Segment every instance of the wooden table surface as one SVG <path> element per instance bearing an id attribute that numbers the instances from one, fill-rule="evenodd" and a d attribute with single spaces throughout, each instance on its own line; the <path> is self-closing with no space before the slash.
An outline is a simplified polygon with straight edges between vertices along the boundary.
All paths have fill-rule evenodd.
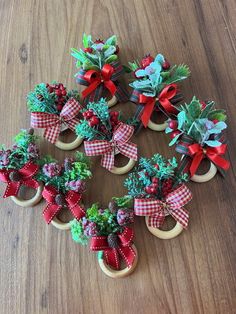
<path id="1" fill-rule="evenodd" d="M 43 201 L 38 207 L 23 209 L 18 207 L 9 199 L 1 200 L 0 239 L 0 314 L 21 313 L 33 314 L 38 313 L 63 314 L 92 313 L 136 313 L 181 313 L 213 313 L 236 313 L 235 265 L 236 261 L 235 228 L 236 224 L 235 161 L 236 139 L 234 132 L 236 109 L 236 59 L 235 52 L 236 4 L 234 0 L 158 0 L 109 0 L 69 0 L 65 1 L 23 0 L 0 0 L 0 141 L 8 146 L 12 145 L 12 137 L 22 128 L 26 128 L 30 125 L 25 99 L 27 93 L 36 83 L 57 80 L 71 88 L 76 86 L 73 76 L 76 71 L 73 59 L 70 55 L 70 47 L 80 47 L 83 32 L 90 33 L 95 37 L 105 38 L 116 33 L 119 38 L 121 59 L 123 63 L 141 58 L 146 53 L 156 54 L 161 51 L 172 63 L 187 63 L 191 70 L 191 77 L 181 85 L 187 101 L 194 95 L 204 99 L 215 99 L 219 107 L 227 109 L 229 127 L 227 133 L 230 143 L 228 157 L 232 165 L 225 180 L 218 175 L 211 181 L 205 184 L 189 183 L 195 197 L 189 206 L 191 218 L 188 230 L 175 239 L 166 241 L 155 238 L 147 231 L 143 218 L 137 219 L 135 224 L 136 242 L 139 253 L 139 263 L 135 272 L 125 279 L 115 280 L 106 277 L 99 268 L 95 254 L 73 242 L 69 232 L 59 231 L 45 224 L 42 218 Z M 102 169 L 97 158 L 93 165 L 94 176 L 86 195 L 86 203 L 99 202 L 105 207 L 113 195 L 121 196 L 127 193 L 122 184 L 125 176 L 115 176 Z M 136 139 L 141 155 L 150 156 L 157 152 L 169 157 L 176 154 L 173 149 L 168 148 L 168 138 L 165 134 L 147 130 L 141 132 Z M 65 153 L 42 139 L 41 144 L 42 153 L 51 154 L 60 160 L 73 153 Z M 128 116 L 134 112 L 135 106 L 129 103 L 116 106 Z M 1 185 L 1 194 L 5 188 Z"/>

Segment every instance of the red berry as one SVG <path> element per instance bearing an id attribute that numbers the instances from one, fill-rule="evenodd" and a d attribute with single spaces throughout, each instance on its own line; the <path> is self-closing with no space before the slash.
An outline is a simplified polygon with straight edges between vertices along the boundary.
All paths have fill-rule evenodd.
<path id="1" fill-rule="evenodd" d="M 168 123 L 169 128 L 173 129 L 173 130 L 177 129 L 178 125 L 178 122 L 175 120 L 170 120 Z"/>
<path id="2" fill-rule="evenodd" d="M 147 56 L 143 58 L 141 62 L 142 68 L 145 68 L 150 65 L 150 62 L 151 64 L 154 60 L 154 58 L 152 56 L 148 55 Z"/>
<path id="3" fill-rule="evenodd" d="M 100 39 L 96 39 L 95 42 L 96 44 L 103 43 L 104 43 L 104 41 Z"/>
<path id="4" fill-rule="evenodd" d="M 166 60 L 165 60 L 162 65 L 163 70 L 168 70 L 170 67 L 170 63 Z"/>
<path id="5" fill-rule="evenodd" d="M 57 110 L 60 111 L 62 110 L 63 106 L 60 104 L 57 105 Z"/>
<path id="6" fill-rule="evenodd" d="M 89 124 L 91 127 L 98 125 L 100 121 L 96 116 L 94 116 L 90 119 Z"/>
<path id="7" fill-rule="evenodd" d="M 158 180 L 159 182 L 158 178 L 154 177 L 152 179 L 152 183 L 157 184 L 158 184 Z"/>
<path id="8" fill-rule="evenodd" d="M 159 165 L 157 163 L 156 165 L 155 163 L 154 168 L 159 169 Z"/>
<path id="9" fill-rule="evenodd" d="M 171 133 L 171 138 L 173 139 L 174 138 L 181 133 L 179 130 L 176 130 Z"/>
<path id="10" fill-rule="evenodd" d="M 83 49 L 85 53 L 92 53 L 93 51 L 94 50 L 90 47 L 86 48 Z"/>
<path id="11" fill-rule="evenodd" d="M 66 90 L 65 89 L 61 91 L 61 95 L 64 96 L 68 95 L 67 94 Z"/>
<path id="12" fill-rule="evenodd" d="M 215 119 L 211 121 L 215 124 L 216 124 L 220 121 L 216 119 Z"/>
<path id="13" fill-rule="evenodd" d="M 207 104 L 203 101 L 200 102 L 201 106 L 201 110 L 204 110 L 206 108 Z"/>
<path id="14" fill-rule="evenodd" d="M 59 89 L 58 88 L 55 92 L 55 93 L 57 96 L 61 96 L 61 90 Z"/>

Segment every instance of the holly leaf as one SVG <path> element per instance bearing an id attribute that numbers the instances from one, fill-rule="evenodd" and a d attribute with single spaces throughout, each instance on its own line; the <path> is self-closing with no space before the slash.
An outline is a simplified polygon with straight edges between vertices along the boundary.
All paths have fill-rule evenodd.
<path id="1" fill-rule="evenodd" d="M 109 56 L 106 60 L 105 58 L 105 63 L 111 63 L 117 60 L 118 58 L 118 56 L 116 55 L 113 55 Z"/>
<path id="2" fill-rule="evenodd" d="M 177 135 L 171 140 L 171 143 L 170 141 L 169 146 L 172 146 L 178 141 L 179 137 L 183 134 L 181 133 Z"/>
<path id="3" fill-rule="evenodd" d="M 114 35 L 110 37 L 106 40 L 105 45 L 109 45 L 116 46 L 117 44 L 117 39 L 116 35 Z"/>
<path id="4" fill-rule="evenodd" d="M 227 127 L 226 123 L 222 121 L 221 121 L 217 123 L 216 123 L 213 128 L 208 130 L 208 133 L 211 134 L 218 134 L 222 132 L 222 130 L 226 129 Z"/>
<path id="5" fill-rule="evenodd" d="M 145 77 L 147 75 L 145 70 L 141 69 L 139 70 L 137 70 L 135 74 L 137 78 L 138 77 Z"/>
<path id="6" fill-rule="evenodd" d="M 186 113 L 184 111 L 180 111 L 182 112 L 179 112 L 177 116 L 178 122 L 178 129 L 181 129 L 183 126 L 185 122 L 186 118 Z"/>
<path id="7" fill-rule="evenodd" d="M 214 140 L 207 140 L 209 141 L 205 141 L 204 143 L 211 147 L 217 147 L 221 145 L 222 143 L 220 141 Z"/>
<path id="8" fill-rule="evenodd" d="M 212 110 L 212 108 L 213 108 L 215 104 L 214 101 L 209 102 L 206 106 L 205 109 L 203 109 L 199 117 L 200 118 L 207 118 L 209 114 Z"/>
<path id="9" fill-rule="evenodd" d="M 84 33 L 83 35 L 83 39 L 82 40 L 84 48 L 88 48 L 89 47 L 88 42 L 89 44 L 88 40 L 88 36 Z"/>

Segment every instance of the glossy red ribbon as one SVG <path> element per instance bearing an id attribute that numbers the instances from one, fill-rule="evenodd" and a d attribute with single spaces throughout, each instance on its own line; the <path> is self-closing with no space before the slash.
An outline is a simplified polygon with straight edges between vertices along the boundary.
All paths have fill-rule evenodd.
<path id="1" fill-rule="evenodd" d="M 93 251 L 103 251 L 104 253 L 104 257 L 107 264 L 117 270 L 121 269 L 120 268 L 120 261 L 123 259 L 126 265 L 130 268 L 132 265 L 134 261 L 136 254 L 132 246 L 134 236 L 134 232 L 132 228 L 125 227 L 122 233 L 117 235 L 119 239 L 119 244 L 117 248 L 113 248 L 109 247 L 107 239 L 107 236 L 98 236 L 92 237 L 90 245 L 90 249 Z"/>
<path id="2" fill-rule="evenodd" d="M 59 193 L 53 186 L 45 186 L 43 191 L 42 194 L 43 198 L 47 201 L 47 205 L 44 210 L 43 214 L 45 221 L 49 224 L 53 218 L 57 215 L 62 208 L 63 206 L 56 203 L 55 198 Z M 72 215 L 78 220 L 80 220 L 84 215 L 85 217 L 85 212 L 83 208 L 79 205 L 80 200 L 81 202 L 82 195 L 74 191 L 71 190 L 66 193 L 65 198 L 67 208 L 71 211 Z"/>
<path id="3" fill-rule="evenodd" d="M 17 196 L 18 193 L 21 185 L 24 185 L 31 188 L 37 189 L 39 185 L 39 184 L 33 177 L 38 171 L 39 166 L 31 162 L 27 162 L 21 169 L 16 170 L 12 169 L 6 170 L 0 170 L 0 181 L 7 183 L 7 187 L 4 194 L 3 198 L 5 198 L 11 196 Z M 16 172 L 20 175 L 20 180 L 18 181 L 12 181 L 9 176 L 11 172 Z"/>
<path id="4" fill-rule="evenodd" d="M 149 121 L 152 113 L 153 112 L 156 101 L 158 101 L 165 111 L 166 112 L 171 114 L 176 113 L 176 111 L 175 107 L 171 104 L 170 99 L 171 99 L 176 95 L 177 91 L 177 85 L 175 84 L 170 84 L 166 86 L 165 86 L 161 92 L 158 97 L 149 97 L 142 94 L 139 95 L 139 103 L 144 104 L 144 109 L 141 118 L 141 120 L 144 126 L 147 127 Z"/>
<path id="5" fill-rule="evenodd" d="M 225 154 L 227 148 L 227 144 L 221 144 L 221 145 L 217 147 L 213 147 L 203 148 L 200 144 L 196 143 L 191 145 L 188 148 L 190 154 L 193 158 L 190 168 L 190 173 L 191 177 L 195 174 L 202 160 L 206 157 L 210 160 L 217 166 L 225 170 L 229 169 L 230 164 L 229 162 L 220 156 Z"/>
<path id="6" fill-rule="evenodd" d="M 100 71 L 93 70 L 89 70 L 85 73 L 84 78 L 90 84 L 87 88 L 82 91 L 82 95 L 84 99 L 85 98 L 95 90 L 100 84 L 104 84 L 105 87 L 109 90 L 113 97 L 117 89 L 116 85 L 112 82 L 111 78 L 115 70 L 114 69 L 110 64 L 105 64 Z"/>

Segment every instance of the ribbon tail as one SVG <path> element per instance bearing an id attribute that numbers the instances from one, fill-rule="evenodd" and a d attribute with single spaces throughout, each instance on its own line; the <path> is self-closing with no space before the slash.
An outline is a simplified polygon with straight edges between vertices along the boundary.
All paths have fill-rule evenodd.
<path id="1" fill-rule="evenodd" d="M 214 154 L 215 155 L 207 155 L 208 158 L 217 166 L 225 170 L 228 170 L 230 166 L 230 165 L 229 161 L 225 159 L 218 155 Z"/>
<path id="2" fill-rule="evenodd" d="M 170 211 L 170 215 L 178 222 L 181 224 L 184 229 L 186 229 L 188 225 L 189 216 L 189 212 L 186 209 L 182 208 L 178 208 L 180 209 Z"/>
<path id="3" fill-rule="evenodd" d="M 69 206 L 69 208 L 74 217 L 78 220 L 79 220 L 83 217 L 85 216 L 85 212 L 82 207 L 78 204 L 74 205 L 76 206 Z"/>
<path id="4" fill-rule="evenodd" d="M 97 80 L 92 83 L 86 88 L 82 91 L 82 97 L 84 98 L 88 97 L 88 95 L 92 93 L 101 83 L 101 81 L 97 81 Z"/>
<path id="5" fill-rule="evenodd" d="M 127 142 L 129 143 L 124 143 L 123 145 L 118 147 L 119 148 L 119 152 L 123 155 L 131 159 L 137 160 L 137 145 L 131 142 Z"/>
<path id="6" fill-rule="evenodd" d="M 149 121 L 151 117 L 155 104 L 155 99 L 153 99 L 151 100 L 144 105 L 144 109 L 141 117 L 141 120 L 145 128 L 146 127 L 147 127 Z"/>
<path id="7" fill-rule="evenodd" d="M 160 211 L 151 216 L 148 217 L 148 224 L 150 227 L 159 228 L 163 225 L 165 219 L 165 215 L 163 211 L 161 209 Z"/>
<path id="8" fill-rule="evenodd" d="M 44 136 L 47 140 L 53 144 L 55 144 L 58 137 L 60 133 L 61 123 L 57 123 L 57 124 L 51 127 L 46 128 L 44 132 Z"/>
<path id="9" fill-rule="evenodd" d="M 117 89 L 116 85 L 110 80 L 106 81 L 104 81 L 104 86 L 109 90 L 112 95 L 112 97 L 115 93 Z"/>
<path id="10" fill-rule="evenodd" d="M 121 269 L 120 268 L 120 261 L 118 252 L 115 248 L 113 249 L 109 249 L 104 251 L 105 260 L 107 264 L 108 265 L 117 270 Z"/>
<path id="11" fill-rule="evenodd" d="M 22 182 L 22 184 L 26 186 L 31 188 L 36 189 L 40 186 L 39 185 L 38 181 L 37 181 L 34 179 L 29 179 Z"/>
<path id="12" fill-rule="evenodd" d="M 111 170 L 114 166 L 114 152 L 112 151 L 110 152 L 108 152 L 103 155 L 101 159 L 101 163 L 102 167 L 107 168 L 105 169 Z"/>
<path id="13" fill-rule="evenodd" d="M 21 184 L 18 180 L 18 182 L 9 181 L 11 182 L 8 182 L 5 192 L 3 196 L 3 198 L 6 198 L 10 196 L 17 196 L 18 193 L 20 188 Z"/>
<path id="14" fill-rule="evenodd" d="M 44 210 L 43 213 L 44 218 L 47 223 L 49 224 L 52 220 L 57 214 L 60 210 L 61 208 L 62 207 L 56 204 L 47 204 L 47 205 Z"/>
<path id="15" fill-rule="evenodd" d="M 197 154 L 199 153 L 197 153 L 193 158 L 193 159 L 191 163 L 190 170 L 189 168 L 190 172 L 191 177 L 195 174 L 203 158 L 204 157 L 202 153 Z"/>
<path id="16" fill-rule="evenodd" d="M 120 254 L 122 258 L 125 262 L 129 269 L 131 267 L 135 259 L 136 254 L 134 250 L 131 246 L 126 246 L 124 247 L 120 247 L 118 248 L 119 254 Z"/>

